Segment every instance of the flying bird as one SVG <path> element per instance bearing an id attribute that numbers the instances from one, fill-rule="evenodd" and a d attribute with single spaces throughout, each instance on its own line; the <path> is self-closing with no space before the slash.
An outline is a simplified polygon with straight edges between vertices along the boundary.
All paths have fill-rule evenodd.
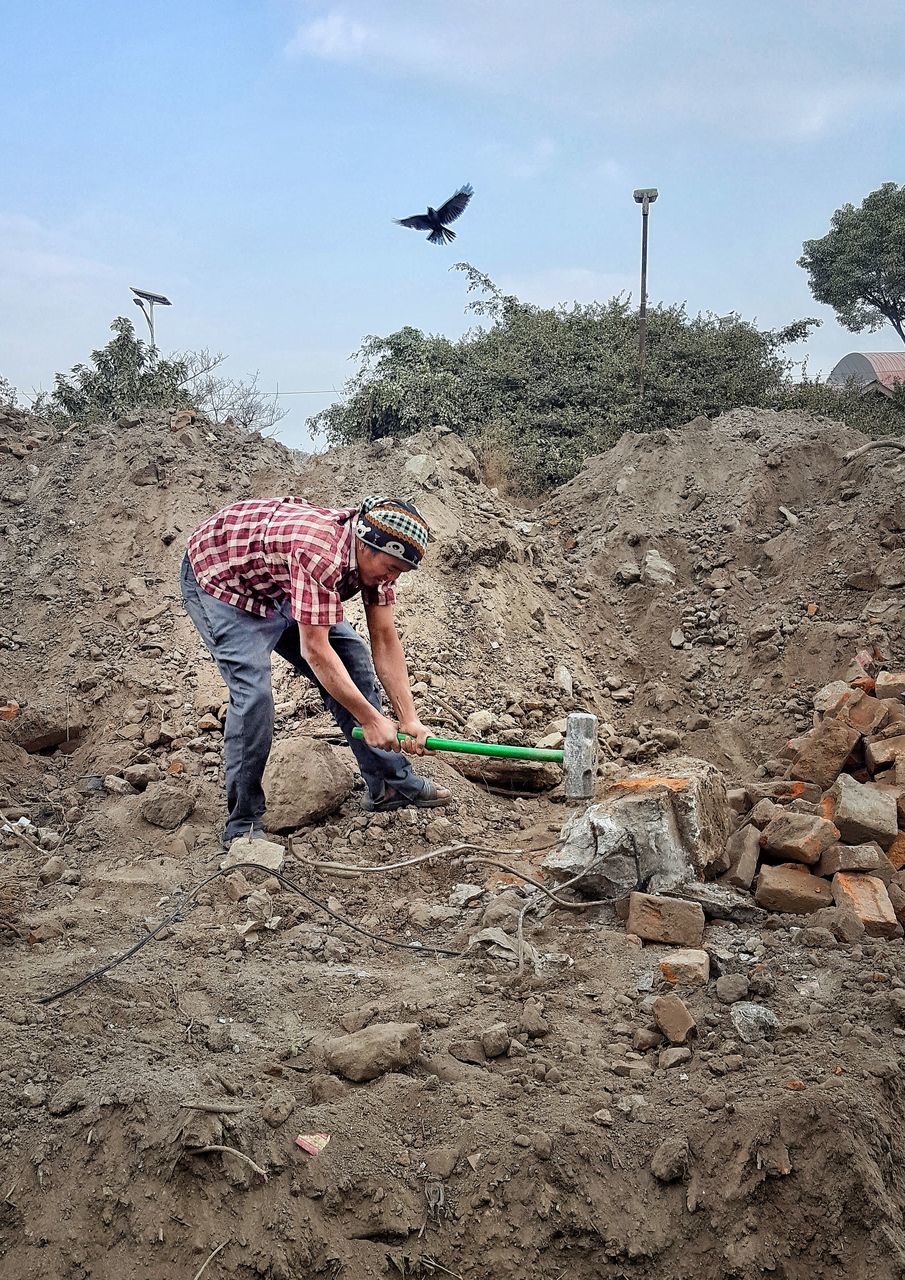
<path id="1" fill-rule="evenodd" d="M 426 214 L 420 214 L 396 220 L 397 224 L 414 230 L 431 232 L 427 238 L 430 243 L 440 245 L 453 242 L 456 233 L 450 230 L 446 224 L 453 222 L 463 213 L 473 194 L 473 187 L 469 184 L 465 184 L 437 209 L 428 207 Z"/>

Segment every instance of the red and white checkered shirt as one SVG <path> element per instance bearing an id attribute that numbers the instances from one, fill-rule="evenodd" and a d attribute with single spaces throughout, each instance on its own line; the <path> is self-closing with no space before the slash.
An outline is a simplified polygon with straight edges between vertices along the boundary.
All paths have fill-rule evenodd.
<path id="1" fill-rule="evenodd" d="M 289 599 L 292 616 L 301 624 L 329 626 L 343 621 L 342 602 L 360 592 L 366 604 L 391 605 L 396 597 L 392 587 L 362 588 L 357 571 L 353 521 L 358 508 L 336 510 L 316 508 L 298 496 L 273 499 L 243 501 L 224 508 L 198 526 L 188 540 L 187 553 L 199 587 L 221 601 L 261 617 L 271 616 L 277 606 Z"/>

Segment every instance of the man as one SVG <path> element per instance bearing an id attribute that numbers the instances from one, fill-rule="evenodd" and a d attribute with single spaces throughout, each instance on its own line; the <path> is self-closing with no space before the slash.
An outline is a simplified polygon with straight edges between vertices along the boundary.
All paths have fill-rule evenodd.
<path id="1" fill-rule="evenodd" d="M 320 509 L 297 497 L 238 502 L 217 512 L 191 533 L 182 567 L 181 588 L 185 607 L 217 664 L 230 693 L 224 736 L 224 763 L 228 814 L 223 844 L 241 835 L 262 836 L 265 799 L 261 780 L 272 743 L 274 714 L 270 656 L 274 650 L 315 683 L 352 749 L 368 790 L 367 809 L 383 812 L 405 806 L 436 807 L 450 803 L 450 792 L 417 775 L 399 749 L 398 731 L 409 735 L 405 750 L 423 755 L 428 731 L 418 718 L 393 614 L 395 584 L 403 573 L 416 569 L 426 549 L 430 528 L 415 506 L 390 496 L 367 497 L 359 508 Z M 360 592 L 363 599 L 374 664 L 363 639 L 343 617 L 342 603 Z M 374 667 L 399 723 L 382 714 Z M 362 726 L 364 742 L 350 736 L 356 723 Z"/>

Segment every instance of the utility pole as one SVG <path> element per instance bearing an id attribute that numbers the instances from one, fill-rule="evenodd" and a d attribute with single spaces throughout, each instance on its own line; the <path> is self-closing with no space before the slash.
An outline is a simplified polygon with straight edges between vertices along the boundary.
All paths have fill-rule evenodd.
<path id="1" fill-rule="evenodd" d="M 649 207 L 659 196 L 656 188 L 634 190 L 633 197 L 635 202 L 641 205 L 642 224 L 641 274 L 639 321 L 639 399 L 644 400 L 644 379 L 646 348 L 646 320 L 648 221 Z"/>
<path id="2" fill-rule="evenodd" d="M 156 294 L 130 286 L 131 291 L 136 295 L 132 300 L 142 311 L 148 325 L 150 336 L 150 346 L 155 349 L 154 317 L 153 312 L 155 304 L 168 306 L 172 305 L 169 299 L 160 294 Z"/>

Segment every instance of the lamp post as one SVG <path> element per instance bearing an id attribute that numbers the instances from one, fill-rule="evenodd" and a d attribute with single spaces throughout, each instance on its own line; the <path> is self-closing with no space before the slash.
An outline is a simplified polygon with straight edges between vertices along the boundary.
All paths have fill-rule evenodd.
<path id="1" fill-rule="evenodd" d="M 642 219 L 641 280 L 639 318 L 639 398 L 643 400 L 644 392 L 644 376 L 646 349 L 646 307 L 647 293 L 646 288 L 647 266 L 648 218 L 650 205 L 658 198 L 658 191 L 654 187 L 645 189 L 636 189 L 633 193 L 634 200 L 641 205 Z"/>
<path id="2" fill-rule="evenodd" d="M 133 299 L 134 304 L 142 310 L 149 328 L 151 343 L 151 348 L 155 347 L 154 321 L 153 310 L 155 305 L 161 305 L 168 306 L 172 305 L 169 299 L 160 294 L 156 294 L 130 286 L 131 291 L 136 295 Z"/>

